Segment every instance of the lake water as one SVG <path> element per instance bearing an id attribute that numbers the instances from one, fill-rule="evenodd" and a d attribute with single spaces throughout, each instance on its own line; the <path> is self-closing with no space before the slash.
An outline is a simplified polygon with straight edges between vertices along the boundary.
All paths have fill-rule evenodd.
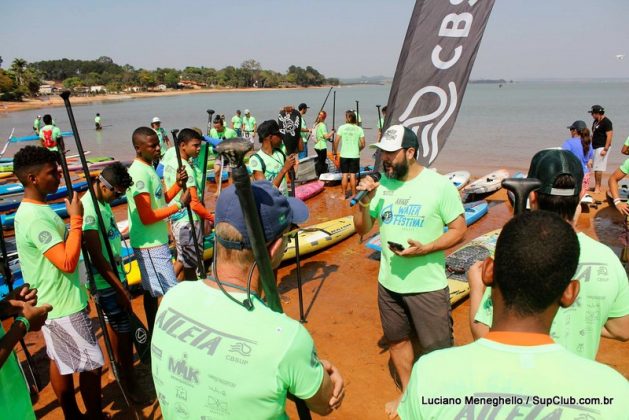
<path id="1" fill-rule="evenodd" d="M 513 170 L 526 170 L 532 154 L 543 148 L 558 146 L 569 136 L 567 125 L 580 118 L 590 125 L 592 120 L 587 112 L 593 104 L 602 104 L 614 125 L 614 139 L 608 167 L 610 172 L 624 160 L 619 150 L 629 133 L 629 82 L 522 82 L 503 85 L 502 89 L 492 84 L 469 84 L 456 123 L 447 143 L 433 165 L 443 172 L 454 170 L 469 170 L 476 177 L 504 166 Z M 231 119 L 236 109 L 250 109 L 259 123 L 266 119 L 276 118 L 278 110 L 285 105 L 306 102 L 311 108 L 306 116 L 307 122 L 312 124 L 312 119 L 322 104 L 328 89 L 302 89 L 294 90 L 210 93 L 96 103 L 73 107 L 85 149 L 96 155 L 110 155 L 122 160 L 131 159 L 134 155 L 130 139 L 133 129 L 148 124 L 155 115 L 161 118 L 163 127 L 167 129 L 195 126 L 204 128 L 207 122 L 207 109 L 211 108 Z M 372 144 L 376 138 L 377 104 L 385 105 L 391 86 L 357 86 L 336 88 L 336 128 L 342 124 L 345 109 L 354 109 L 358 99 L 364 127 L 371 128 L 365 131 L 367 142 Z M 32 120 L 38 114 L 51 113 L 61 130 L 70 130 L 65 108 L 59 107 L 0 114 L 0 136 L 7 136 L 14 127 L 16 136 L 31 134 Z M 110 126 L 99 132 L 94 130 L 93 120 L 97 111 L 102 115 L 104 124 Z M 328 113 L 328 127 L 332 125 L 332 93 L 325 108 Z M 23 143 L 10 145 L 6 157 L 14 154 Z M 362 155 L 365 163 L 371 159 L 371 151 L 365 150 Z M 71 150 L 73 142 L 70 138 L 66 143 Z"/>

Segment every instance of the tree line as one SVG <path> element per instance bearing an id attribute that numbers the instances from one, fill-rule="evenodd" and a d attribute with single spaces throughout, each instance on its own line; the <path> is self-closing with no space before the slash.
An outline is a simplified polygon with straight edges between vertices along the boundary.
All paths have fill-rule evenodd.
<path id="1" fill-rule="evenodd" d="M 182 70 L 171 68 L 158 68 L 154 70 L 137 69 L 130 65 L 117 65 L 110 57 L 102 56 L 95 60 L 78 60 L 70 59 L 48 60 L 29 63 L 24 59 L 16 58 L 7 70 L 0 68 L 0 100 L 20 100 L 26 96 L 36 96 L 43 81 L 52 81 L 63 84 L 64 88 L 71 89 L 94 86 L 104 86 L 109 93 L 121 92 L 128 88 L 139 88 L 143 90 L 151 90 L 161 85 L 174 89 L 193 86 L 206 87 L 239 88 L 255 87 L 260 88 L 290 87 L 297 86 L 303 87 L 340 84 L 337 78 L 327 78 L 317 70 L 310 66 L 303 68 L 292 64 L 285 73 L 264 69 L 258 61 L 251 59 L 244 61 L 239 67 L 229 66 L 219 69 L 208 67 L 186 67 Z M 0 56 L 0 67 L 3 62 Z"/>

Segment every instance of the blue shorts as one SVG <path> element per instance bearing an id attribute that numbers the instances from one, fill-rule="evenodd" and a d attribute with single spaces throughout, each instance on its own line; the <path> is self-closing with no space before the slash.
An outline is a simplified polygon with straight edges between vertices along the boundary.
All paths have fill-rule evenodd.
<path id="1" fill-rule="evenodd" d="M 162 245 L 149 248 L 133 248 L 134 254 L 138 262 L 138 266 L 140 270 L 142 286 L 144 290 L 148 292 L 154 297 L 164 296 L 169 289 L 177 284 L 177 280 L 175 275 L 171 252 L 167 245 Z"/>
<path id="2" fill-rule="evenodd" d="M 116 333 L 130 333 L 131 329 L 130 318 L 128 312 L 124 311 L 117 301 L 117 293 L 115 289 L 111 288 L 106 288 L 97 292 L 96 298 L 103 312 L 105 320 L 112 328 Z"/>

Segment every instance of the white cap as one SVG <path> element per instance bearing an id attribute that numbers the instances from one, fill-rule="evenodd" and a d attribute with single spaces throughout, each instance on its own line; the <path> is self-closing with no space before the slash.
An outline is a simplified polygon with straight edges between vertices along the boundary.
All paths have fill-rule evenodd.
<path id="1" fill-rule="evenodd" d="M 41 118 L 41 115 L 37 115 L 37 118 Z"/>
<path id="2" fill-rule="evenodd" d="M 244 114 L 250 114 L 250 110 L 249 109 L 245 109 L 244 112 Z"/>
<path id="3" fill-rule="evenodd" d="M 155 117 L 152 119 L 152 123 L 161 123 L 161 121 L 159 117 Z"/>
<path id="4" fill-rule="evenodd" d="M 370 145 L 369 148 L 378 148 L 387 152 L 394 152 L 403 148 L 407 148 L 412 147 L 418 150 L 418 140 L 416 134 L 411 130 L 401 125 L 393 125 L 386 130 L 382 136 L 380 142 Z"/>

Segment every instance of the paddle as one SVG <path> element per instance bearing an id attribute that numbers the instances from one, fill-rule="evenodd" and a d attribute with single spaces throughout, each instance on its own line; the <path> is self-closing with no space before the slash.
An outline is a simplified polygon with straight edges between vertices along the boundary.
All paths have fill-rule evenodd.
<path id="1" fill-rule="evenodd" d="M 360 119 L 359 118 L 359 101 L 357 100 L 355 101 L 356 105 L 356 122 L 359 127 L 362 127 L 362 123 Z"/>
<path id="2" fill-rule="evenodd" d="M 333 102 L 332 121 L 332 131 L 335 131 L 335 123 L 336 103 L 336 91 L 334 91 L 333 96 Z M 333 143 L 334 141 L 334 136 L 332 136 L 327 140 Z"/>
<path id="3" fill-rule="evenodd" d="M 199 155 L 197 161 L 202 167 L 201 191 L 199 191 L 199 198 L 202 204 L 205 205 L 205 198 L 206 182 L 207 170 L 209 154 L 209 149 L 210 145 L 204 141 Z M 213 109 L 207 109 L 206 111 L 208 114 L 208 121 L 206 129 L 206 134 L 209 135 L 210 131 L 210 124 L 212 117 L 215 112 Z M 200 225 L 201 234 L 204 235 L 205 231 L 205 221 L 201 218 Z"/>
<path id="4" fill-rule="evenodd" d="M 377 108 L 378 120 L 377 126 L 380 131 L 378 137 L 377 141 L 380 141 L 380 138 L 384 127 L 380 125 L 385 123 L 382 121 L 381 112 L 381 105 L 376 105 Z"/>
<path id="5" fill-rule="evenodd" d="M 244 217 L 249 238 L 251 242 L 253 254 L 257 264 L 263 289 L 268 307 L 272 310 L 279 313 L 283 312 L 269 255 L 264 238 L 262 227 L 252 191 L 250 178 L 243 160 L 246 153 L 254 147 L 248 139 L 236 138 L 223 141 L 217 148 L 217 152 L 226 159 L 232 168 L 232 176 Z M 294 397 L 300 419 L 307 420 L 311 419 L 310 411 L 303 400 Z"/>
<path id="6" fill-rule="evenodd" d="M 69 98 L 71 94 L 70 91 L 63 91 L 61 95 L 64 102 L 74 135 L 85 178 L 88 183 L 88 190 L 96 213 L 100 234 L 105 247 L 111 268 L 117 267 L 115 258 L 109 241 L 109 237 L 94 189 L 94 184 L 92 179 L 89 175 L 89 169 Z M 148 334 L 146 329 L 141 322 L 131 310 L 129 314 L 133 328 L 132 334 L 135 348 L 141 360 L 145 363 L 150 363 L 150 344 L 147 339 Z M 131 407 L 120 381 L 119 374 L 113 355 L 111 342 L 107 330 L 102 310 L 97 299 L 94 299 L 95 304 L 105 343 L 112 370 L 126 402 L 129 407 Z M 96 288 L 92 272 L 92 268 L 87 250 L 84 243 L 82 248 L 86 266 L 86 270 L 92 296 L 96 294 Z M 66 161 L 62 151 L 62 165 L 64 176 L 67 182 L 69 178 L 69 174 Z M 68 189 L 69 198 L 72 198 L 71 188 Z M 117 269 L 114 270 L 117 276 Z"/>
<path id="7" fill-rule="evenodd" d="M 13 292 L 13 281 L 12 274 L 9 263 L 8 254 L 3 230 L 0 226 L 0 249 L 3 258 L 4 280 L 7 285 L 9 292 Z M 38 393 L 42 387 L 42 380 L 35 366 L 33 359 L 23 338 L 19 340 L 19 341 L 25 355 L 27 365 L 33 380 L 33 386 L 36 393 Z"/>
<path id="8" fill-rule="evenodd" d="M 13 128 L 6 143 L 3 148 L 0 152 L 0 157 L 3 156 L 7 149 L 9 144 L 11 143 L 11 139 L 15 130 L 15 128 Z"/>
<path id="9" fill-rule="evenodd" d="M 202 253 L 200 249 L 199 250 L 198 236 L 195 228 L 193 216 L 190 204 L 186 204 L 186 209 L 191 229 L 192 238 L 194 243 L 195 253 L 197 258 L 197 262 L 198 278 L 205 278 L 205 271 L 203 263 Z M 174 129 L 170 131 L 173 136 L 173 140 L 177 159 L 178 171 L 182 171 L 181 170 L 183 166 L 181 158 L 181 152 L 179 148 L 179 141 L 177 137 L 179 130 Z M 184 185 L 182 190 L 185 192 L 186 186 Z"/>
<path id="10" fill-rule="evenodd" d="M 508 178 L 502 181 L 502 186 L 514 194 L 514 213 L 516 216 L 523 213 L 526 209 L 526 205 L 528 197 L 531 192 L 540 188 L 542 184 L 540 180 L 532 178 Z"/>

